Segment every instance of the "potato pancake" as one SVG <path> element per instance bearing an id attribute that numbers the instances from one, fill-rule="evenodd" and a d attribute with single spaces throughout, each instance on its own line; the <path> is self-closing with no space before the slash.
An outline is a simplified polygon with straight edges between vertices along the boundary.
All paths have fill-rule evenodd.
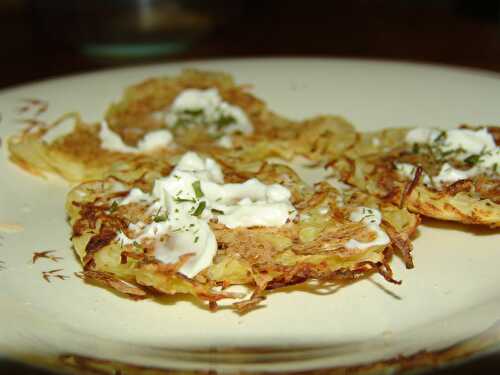
<path id="1" fill-rule="evenodd" d="M 234 308 L 241 313 L 249 310 L 265 298 L 266 291 L 303 282 L 331 283 L 344 280 L 354 280 L 378 271 L 387 281 L 395 282 L 388 262 L 393 252 L 398 250 L 408 267 L 412 267 L 410 238 L 419 222 L 418 216 L 389 203 L 385 203 L 356 189 L 338 190 L 325 181 L 312 187 L 303 182 L 291 168 L 283 165 L 266 163 L 256 172 L 222 169 L 213 159 L 201 157 L 193 152 L 184 154 L 169 176 L 153 179 L 145 175 L 133 183 L 111 178 L 86 182 L 74 188 L 68 195 L 66 207 L 72 228 L 72 243 L 83 265 L 82 278 L 111 288 L 135 298 L 163 295 L 189 294 L 215 308 L 220 299 L 235 299 Z M 228 288 L 235 285 L 245 286 L 252 293 L 245 298 Z"/>
<path id="2" fill-rule="evenodd" d="M 117 132 L 127 144 L 134 145 L 144 134 L 153 129 L 168 128 L 174 135 L 175 141 L 189 150 L 209 152 L 246 161 L 264 160 L 273 156 L 288 159 L 300 155 L 315 161 L 324 160 L 326 156 L 337 156 L 354 143 L 356 134 L 351 124 L 337 116 L 320 116 L 300 121 L 292 121 L 272 112 L 263 101 L 250 93 L 248 85 L 236 85 L 232 77 L 226 73 L 201 71 L 188 69 L 175 77 L 153 78 L 128 88 L 119 102 L 111 105 L 106 115 L 106 119 L 111 129 Z M 225 109 L 220 106 L 231 107 L 234 112 Z M 234 109 L 241 109 L 243 114 Z M 217 115 L 218 110 L 224 114 Z"/>
<path id="3" fill-rule="evenodd" d="M 403 129 L 388 129 L 378 132 L 361 134 L 356 145 L 346 152 L 344 157 L 334 160 L 329 164 L 341 171 L 342 180 L 382 199 L 423 215 L 443 220 L 457 221 L 467 224 L 479 224 L 494 227 L 500 227 L 500 172 L 498 167 L 500 163 L 500 127 L 475 127 L 463 126 L 452 130 L 442 130 L 427 128 Z"/>
<path id="4" fill-rule="evenodd" d="M 27 129 L 21 134 L 9 138 L 8 143 L 11 161 L 34 175 L 43 176 L 47 173 L 58 175 L 70 182 L 79 182 L 91 179 L 99 179 L 112 175 L 122 179 L 135 180 L 145 173 L 159 176 L 169 172 L 169 160 L 179 152 L 175 147 L 153 149 L 146 153 L 121 152 L 110 149 L 103 148 L 100 136 L 101 124 L 87 124 L 83 122 L 78 114 L 68 114 L 48 127 Z M 72 131 L 55 139 L 51 142 L 46 142 L 43 137 L 54 128 L 58 127 L 63 121 L 74 121 L 74 127 Z"/>
<path id="5" fill-rule="evenodd" d="M 128 88 L 119 102 L 111 105 L 102 123 L 87 124 L 75 113 L 68 114 L 48 126 L 32 127 L 9 139 L 8 144 L 11 160 L 33 174 L 55 173 L 72 182 L 76 182 L 113 176 L 131 181 L 141 176 L 137 173 L 161 173 L 156 166 L 165 166 L 172 158 L 189 150 L 202 152 L 228 164 L 261 162 L 270 157 L 280 157 L 288 160 L 300 155 L 314 161 L 323 161 L 337 156 L 354 143 L 356 134 L 353 127 L 342 118 L 330 116 L 321 116 L 300 122 L 291 121 L 275 114 L 268 109 L 263 101 L 250 94 L 246 86 L 237 86 L 229 75 L 222 73 L 186 70 L 177 76 L 164 78 L 153 78 Z M 74 121 L 73 130 L 52 139 L 51 135 L 70 119 Z"/>

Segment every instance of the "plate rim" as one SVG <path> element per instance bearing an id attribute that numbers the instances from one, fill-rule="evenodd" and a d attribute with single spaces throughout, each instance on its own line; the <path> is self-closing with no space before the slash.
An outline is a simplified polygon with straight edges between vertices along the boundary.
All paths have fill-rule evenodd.
<path id="1" fill-rule="evenodd" d="M 430 63 L 415 61 L 388 59 L 371 59 L 344 57 L 336 58 L 312 57 L 293 57 L 280 56 L 276 57 L 224 58 L 182 60 L 163 63 L 155 63 L 114 68 L 98 69 L 94 71 L 51 77 L 17 85 L 7 87 L 0 89 L 0 95 L 8 95 L 12 92 L 21 89 L 27 89 L 49 83 L 60 84 L 69 79 L 80 78 L 91 78 L 95 79 L 115 72 L 138 71 L 152 69 L 158 69 L 162 67 L 180 67 L 188 65 L 207 64 L 222 65 L 225 63 L 273 63 L 283 61 L 302 63 L 306 63 L 311 61 L 330 62 L 342 62 L 347 63 L 351 62 L 369 64 L 402 66 L 418 68 L 433 69 L 440 69 L 462 73 L 484 76 L 491 78 L 500 79 L 500 73 L 483 69 L 443 64 Z M 379 365 L 387 361 L 400 365 L 404 364 L 407 359 L 405 358 L 400 361 L 395 358 L 387 360 L 387 359 L 372 363 Z M 487 354 L 481 349 L 471 353 L 470 356 L 474 356 L 480 354 Z M 474 338 L 469 338 L 464 341 L 463 345 L 466 347 L 471 344 L 467 341 Z M 328 369 L 337 370 L 336 366 Z M 451 346 L 462 345 L 458 343 Z M 436 351 L 438 356 L 441 351 Z M 498 345 L 499 339 L 495 345 Z"/>

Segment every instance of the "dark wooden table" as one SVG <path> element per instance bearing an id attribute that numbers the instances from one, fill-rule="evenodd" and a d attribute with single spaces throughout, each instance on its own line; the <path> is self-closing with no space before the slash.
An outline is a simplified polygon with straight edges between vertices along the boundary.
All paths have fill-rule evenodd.
<path id="1" fill-rule="evenodd" d="M 422 1 L 400 0 L 305 1 L 255 0 L 242 4 L 244 10 L 200 39 L 184 52 L 152 58 L 132 59 L 96 59 L 82 54 L 77 45 L 41 29 L 34 13 L 23 3 L 10 0 L 14 5 L 0 13 L 1 66 L 0 77 L 0 89 L 40 79 L 113 67 L 149 63 L 156 63 L 195 59 L 262 56 L 341 57 L 372 58 L 443 64 L 484 69 L 500 73 L 500 7 L 497 1 L 472 1 L 462 0 Z M 439 374 L 500 373 L 500 355 L 492 355 L 457 367 L 436 371 Z M 43 372 L 9 362 L 0 362 L 0 373 L 39 374 Z"/>

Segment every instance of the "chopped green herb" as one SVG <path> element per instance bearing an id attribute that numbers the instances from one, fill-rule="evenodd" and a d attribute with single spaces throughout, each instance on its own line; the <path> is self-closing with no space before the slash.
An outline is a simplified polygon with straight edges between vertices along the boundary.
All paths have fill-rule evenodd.
<path id="1" fill-rule="evenodd" d="M 217 129 L 219 130 L 232 124 L 236 122 L 236 120 L 233 116 L 229 115 L 221 115 L 221 116 L 216 122 Z"/>
<path id="2" fill-rule="evenodd" d="M 438 143 L 446 139 L 447 134 L 446 131 L 441 131 L 439 135 L 435 140 L 434 142 Z"/>
<path id="3" fill-rule="evenodd" d="M 412 152 L 415 154 L 418 154 L 419 152 L 420 147 L 418 143 L 414 143 L 412 148 Z"/>
<path id="4" fill-rule="evenodd" d="M 197 243 L 199 239 L 199 236 L 196 236 L 194 239 L 194 243 Z"/>
<path id="5" fill-rule="evenodd" d="M 493 172 L 496 173 L 497 173 L 497 171 L 498 163 L 494 163 L 492 169 L 493 167 Z"/>
<path id="6" fill-rule="evenodd" d="M 198 199 L 204 196 L 203 192 L 201 189 L 201 184 L 200 180 L 198 180 L 192 183 L 192 185 L 193 189 L 195 193 L 196 198 L 198 198 Z"/>
<path id="7" fill-rule="evenodd" d="M 194 216 L 200 216 L 204 210 L 206 206 L 206 203 L 207 202 L 203 201 L 199 203 L 199 204 L 196 208 L 192 214 Z"/>
<path id="8" fill-rule="evenodd" d="M 492 156 L 492 150 L 486 150 L 483 148 L 482 152 L 481 150 L 481 155 L 486 156 Z"/>
<path id="9" fill-rule="evenodd" d="M 441 155 L 442 157 L 446 157 L 454 153 L 458 152 L 458 149 L 452 149 L 454 150 L 450 150 L 442 152 Z"/>
<path id="10" fill-rule="evenodd" d="M 198 116 L 203 114 L 204 110 L 200 108 L 201 109 L 187 109 L 183 110 L 183 113 L 190 116 Z"/>
<path id="11" fill-rule="evenodd" d="M 113 201 L 113 202 L 109 210 L 110 214 L 111 213 L 115 212 L 118 207 L 118 205 L 117 201 Z"/>
<path id="12" fill-rule="evenodd" d="M 211 212 L 215 214 L 224 215 L 224 211 L 216 209 L 211 209 Z"/>
<path id="13" fill-rule="evenodd" d="M 195 199 L 190 199 L 180 198 L 176 197 L 175 199 L 174 197 L 174 201 L 177 203 L 181 203 L 186 202 L 194 203 L 196 202 Z"/>
<path id="14" fill-rule="evenodd" d="M 464 158 L 464 162 L 470 165 L 474 165 L 478 163 L 480 160 L 481 155 L 479 154 L 469 155 L 465 160 Z"/>
<path id="15" fill-rule="evenodd" d="M 156 215 L 153 219 L 153 221 L 157 223 L 166 221 L 168 218 L 167 214 L 162 214 L 164 215 Z"/>

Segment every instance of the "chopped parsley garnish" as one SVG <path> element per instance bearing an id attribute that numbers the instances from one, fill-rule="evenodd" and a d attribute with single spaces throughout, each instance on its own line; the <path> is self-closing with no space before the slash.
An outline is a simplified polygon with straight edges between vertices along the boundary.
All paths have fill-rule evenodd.
<path id="1" fill-rule="evenodd" d="M 224 215 L 224 211 L 216 209 L 211 209 L 211 212 L 215 214 Z"/>
<path id="2" fill-rule="evenodd" d="M 420 149 L 420 147 L 418 143 L 414 143 L 412 148 L 412 152 L 415 154 L 418 154 Z"/>
<path id="3" fill-rule="evenodd" d="M 113 201 L 113 202 L 109 210 L 110 214 L 111 213 L 115 212 L 118 207 L 118 205 L 117 201 Z"/>
<path id="4" fill-rule="evenodd" d="M 206 207 L 206 203 L 207 202 L 204 201 L 200 202 L 192 214 L 194 216 L 200 216 Z"/>
<path id="5" fill-rule="evenodd" d="M 458 149 L 455 149 L 451 150 L 445 151 L 441 153 L 441 156 L 444 158 L 454 153 L 458 152 Z"/>
<path id="6" fill-rule="evenodd" d="M 368 208 L 367 210 L 367 208 L 363 208 L 362 210 L 362 214 L 372 214 L 374 213 L 372 209 Z"/>
<path id="7" fill-rule="evenodd" d="M 196 198 L 198 198 L 198 199 L 204 196 L 203 192 L 201 189 L 201 184 L 200 180 L 198 180 L 192 183 L 192 185 L 193 189 L 195 193 Z"/>
<path id="8" fill-rule="evenodd" d="M 196 236 L 194 239 L 194 243 L 197 243 L 199 239 L 199 236 Z"/>
<path id="9" fill-rule="evenodd" d="M 192 116 L 199 116 L 203 114 L 203 109 L 186 109 L 182 111 L 187 115 Z"/>
<path id="10" fill-rule="evenodd" d="M 480 160 L 481 155 L 479 154 L 473 154 L 464 159 L 464 162 L 470 165 L 474 165 L 478 163 Z"/>
<path id="11" fill-rule="evenodd" d="M 153 216 L 153 221 L 157 223 L 166 221 L 168 219 L 168 215 L 166 213 L 162 215 L 156 215 L 154 218 Z"/>
<path id="12" fill-rule="evenodd" d="M 193 199 L 189 199 L 176 197 L 175 199 L 174 197 L 174 201 L 177 203 L 180 203 L 187 202 L 193 203 L 197 202 Z"/>
<path id="13" fill-rule="evenodd" d="M 494 163 L 492 167 L 494 173 L 497 173 L 498 163 Z"/>
<path id="14" fill-rule="evenodd" d="M 438 143 L 445 140 L 447 136 L 447 135 L 446 131 L 441 131 L 439 135 L 435 140 L 434 142 Z"/>
<path id="15" fill-rule="evenodd" d="M 236 122 L 236 120 L 233 116 L 229 115 L 221 115 L 221 116 L 216 122 L 217 129 L 219 130 L 232 124 Z"/>

